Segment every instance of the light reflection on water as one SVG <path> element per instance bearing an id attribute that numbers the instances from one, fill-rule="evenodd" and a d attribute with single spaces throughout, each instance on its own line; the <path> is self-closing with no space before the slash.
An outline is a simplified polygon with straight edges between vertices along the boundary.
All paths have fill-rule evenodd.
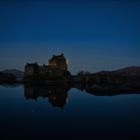
<path id="1" fill-rule="evenodd" d="M 82 91 L 78 89 L 74 88 L 62 87 L 42 87 L 38 86 L 34 87 L 25 87 L 22 85 L 18 86 L 12 87 L 6 87 L 0 86 L 0 135 L 0 139 L 39 139 L 44 137 L 47 139 L 54 139 L 58 138 L 65 139 L 105 139 L 103 138 L 112 139 L 133 139 L 140 138 L 140 119 L 140 94 L 130 94 L 111 96 L 96 96 L 92 94 L 88 94 L 86 91 Z"/>

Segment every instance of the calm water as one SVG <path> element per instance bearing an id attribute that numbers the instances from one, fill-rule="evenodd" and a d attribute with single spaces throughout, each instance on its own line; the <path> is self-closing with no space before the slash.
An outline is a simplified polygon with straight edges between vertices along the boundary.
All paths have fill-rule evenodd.
<path id="1" fill-rule="evenodd" d="M 111 96 L 96 96 L 74 88 L 68 89 L 69 88 L 53 87 L 33 87 L 35 88 L 20 86 L 11 87 L 9 86 L 0 86 L 0 140 L 11 139 L 45 139 L 49 140 L 54 139 L 72 139 L 83 139 L 87 140 L 90 139 L 94 140 L 99 139 L 121 139 L 126 140 L 133 139 L 131 140 L 140 139 L 140 94 L 135 94 Z"/>

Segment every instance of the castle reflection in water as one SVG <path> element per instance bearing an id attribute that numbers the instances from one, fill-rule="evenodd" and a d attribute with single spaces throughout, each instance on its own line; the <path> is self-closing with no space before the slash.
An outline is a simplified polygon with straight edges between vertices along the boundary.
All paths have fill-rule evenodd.
<path id="1" fill-rule="evenodd" d="M 61 86 L 24 86 L 24 94 L 26 99 L 33 99 L 35 100 L 40 97 L 46 98 L 46 97 L 50 100 L 48 100 L 52 105 L 54 107 L 61 107 L 59 108 L 63 109 L 65 105 L 68 101 L 68 92 L 70 88 L 69 87 Z"/>
<path id="2" fill-rule="evenodd" d="M 95 86 L 94 84 L 89 86 L 90 85 L 84 84 L 84 85 L 79 83 L 77 84 L 71 85 L 67 84 L 63 84 L 49 85 L 24 85 L 24 95 L 26 99 L 33 99 L 35 100 L 40 97 L 46 98 L 47 97 L 49 102 L 51 103 L 53 107 L 58 107 L 62 109 L 63 109 L 66 104 L 67 102 L 68 104 L 68 92 L 71 88 L 75 88 L 81 90 L 85 91 L 83 92 L 86 93 L 91 94 L 97 96 L 111 96 L 115 95 L 130 94 L 140 94 L 140 88 L 132 88 L 125 86 L 125 89 L 123 85 L 115 86 L 117 85 L 112 86 L 114 85 L 108 86 L 110 85 L 103 85 L 101 86 L 97 85 Z"/>

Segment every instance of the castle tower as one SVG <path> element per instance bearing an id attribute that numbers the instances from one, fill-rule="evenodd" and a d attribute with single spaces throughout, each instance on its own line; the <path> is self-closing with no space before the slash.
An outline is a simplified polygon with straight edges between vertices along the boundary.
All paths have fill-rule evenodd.
<path id="1" fill-rule="evenodd" d="M 53 56 L 49 61 L 49 67 L 52 68 L 58 69 L 63 71 L 67 71 L 67 62 L 66 58 L 65 58 L 63 53 L 60 55 L 55 56 L 57 55 L 53 55 Z"/>

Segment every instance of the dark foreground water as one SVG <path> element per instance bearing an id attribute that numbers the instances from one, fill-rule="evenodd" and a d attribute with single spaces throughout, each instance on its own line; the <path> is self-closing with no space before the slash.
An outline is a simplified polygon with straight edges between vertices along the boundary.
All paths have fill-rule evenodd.
<path id="1" fill-rule="evenodd" d="M 64 89 L 60 87 L 42 88 L 41 87 L 27 88 L 22 85 L 13 87 L 7 86 L 0 86 L 0 140 L 16 140 L 27 139 L 40 140 L 65 139 L 65 140 L 69 139 L 73 140 L 74 139 L 96 140 L 100 139 L 123 140 L 131 140 L 140 139 L 140 95 L 134 93 L 127 95 L 105 96 L 96 96 L 74 88 L 68 89 Z"/>

